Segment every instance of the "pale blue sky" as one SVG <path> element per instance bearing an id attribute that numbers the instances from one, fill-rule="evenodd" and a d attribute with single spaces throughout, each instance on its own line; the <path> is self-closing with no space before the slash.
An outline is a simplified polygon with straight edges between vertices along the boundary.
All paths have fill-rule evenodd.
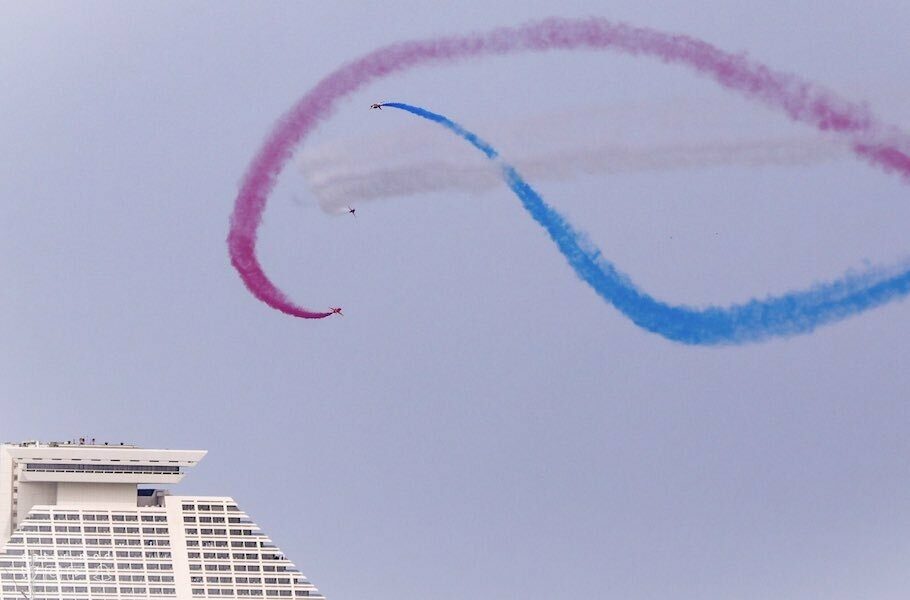
<path id="1" fill-rule="evenodd" d="M 524 22 L 538 17 L 595 15 L 698 36 L 865 101 L 885 120 L 910 129 L 910 6 L 895 2 L 660 2 L 391 2 L 218 4 L 0 3 L 0 277 L 0 393 L 6 406 L 0 426 L 3 439 L 94 437 L 153 446 L 207 448 L 211 453 L 177 491 L 232 495 L 330 598 L 523 598 L 542 593 L 562 598 L 902 599 L 910 587 L 910 487 L 907 483 L 910 370 L 903 355 L 910 305 L 897 303 L 805 336 L 744 347 L 702 349 L 677 345 L 638 329 L 583 286 L 505 188 L 480 195 L 441 194 L 363 205 L 355 223 L 291 201 L 308 193 L 297 169 L 287 169 L 267 211 L 259 251 L 268 272 L 292 297 L 309 306 L 342 305 L 347 316 L 312 323 L 291 319 L 252 299 L 229 264 L 224 240 L 238 180 L 273 121 L 317 80 L 340 64 L 387 42 Z M 890 264 L 907 257 L 908 188 L 900 180 L 848 159 L 801 168 L 739 167 L 601 176 L 538 185 L 545 197 L 588 231 L 608 256 L 649 292 L 673 302 L 726 303 L 809 285 L 871 262 Z M 733 137 L 806 130 L 680 69 L 606 54 L 558 53 L 419 70 L 383 81 L 356 95 L 317 134 L 313 142 L 376 135 L 415 123 L 402 114 L 366 110 L 376 100 L 403 100 L 446 113 L 467 125 L 597 105 L 713 105 L 742 115 Z"/>

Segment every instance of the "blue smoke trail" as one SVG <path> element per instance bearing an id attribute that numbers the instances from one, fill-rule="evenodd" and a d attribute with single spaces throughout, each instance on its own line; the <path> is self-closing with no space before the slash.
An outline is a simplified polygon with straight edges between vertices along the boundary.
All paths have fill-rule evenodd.
<path id="1" fill-rule="evenodd" d="M 580 279 L 586 282 L 605 300 L 640 327 L 674 341 L 695 345 L 740 344 L 810 332 L 819 326 L 835 322 L 903 297 L 910 293 L 910 269 L 905 268 L 887 274 L 882 269 L 871 269 L 859 274 L 849 274 L 839 279 L 803 290 L 726 307 L 711 306 L 701 309 L 661 302 L 637 288 L 631 280 L 603 257 L 599 249 L 582 233 L 577 231 L 532 188 L 511 165 L 501 160 L 498 153 L 490 144 L 446 117 L 416 106 L 394 102 L 381 106 L 400 109 L 442 125 L 500 164 L 504 180 L 536 222 L 544 228 Z"/>

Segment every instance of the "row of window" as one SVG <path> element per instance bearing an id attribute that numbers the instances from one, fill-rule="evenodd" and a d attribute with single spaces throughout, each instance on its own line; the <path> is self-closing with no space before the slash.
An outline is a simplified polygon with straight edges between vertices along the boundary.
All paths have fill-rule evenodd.
<path id="1" fill-rule="evenodd" d="M 238 548 L 258 548 L 266 546 L 263 542 L 249 541 L 242 541 L 232 540 L 229 545 L 227 540 L 201 540 L 187 540 L 187 547 L 210 547 L 223 548 L 227 547 Z"/>
<path id="2" fill-rule="evenodd" d="M 238 560 L 259 560 L 260 554 L 258 553 L 242 553 L 212 552 L 206 552 L 201 554 L 198 552 L 189 552 L 187 556 L 191 559 L 200 559 L 198 558 L 225 560 L 231 559 Z"/>
<path id="3" fill-rule="evenodd" d="M 52 513 L 38 512 L 28 514 L 26 521 L 53 520 L 57 521 L 61 520 L 74 521 L 95 521 L 134 522 L 139 520 L 140 515 L 134 514 L 128 514 L 88 513 L 84 514 L 76 513 L 62 513 L 58 512 Z M 144 521 L 166 522 L 167 518 L 163 511 L 156 514 L 147 514 L 141 515 L 141 520 Z"/>
<path id="4" fill-rule="evenodd" d="M 25 543 L 24 538 L 30 545 L 51 545 L 55 543 L 58 545 L 76 545 L 97 546 L 109 546 L 113 545 L 120 546 L 158 546 L 169 547 L 169 541 L 168 537 L 143 539 L 133 538 L 81 538 L 60 537 L 46 538 L 13 536 L 10 540 L 10 545 L 17 545 Z"/>
<path id="5" fill-rule="evenodd" d="M 43 574 L 35 574 L 31 575 L 21 574 L 14 577 L 3 576 L 3 581 L 13 581 L 37 583 L 87 583 L 91 582 L 110 583 L 114 582 L 118 580 L 113 574 L 103 572 L 90 575 L 64 574 L 57 576 L 53 574 L 41 575 Z M 174 578 L 171 577 L 167 578 L 159 578 L 158 583 L 164 582 L 173 584 Z M 119 581 L 131 581 L 128 577 L 125 579 L 121 577 Z"/>
<path id="6" fill-rule="evenodd" d="M 172 571 L 173 567 L 171 563 L 167 562 L 157 563 L 129 563 L 99 562 L 101 563 L 87 562 L 85 568 L 90 571 L 101 570 L 112 570 L 116 567 L 119 570 L 155 570 Z M 78 575 L 78 573 L 73 572 L 72 575 Z M 42 566 L 47 569 L 47 564 Z"/>
<path id="7" fill-rule="evenodd" d="M 191 511 L 195 510 L 202 511 L 239 512 L 238 506 L 231 504 L 226 505 L 222 504 L 198 504 L 184 503 L 181 508 L 185 511 Z"/>
<path id="8" fill-rule="evenodd" d="M 259 572 L 260 570 L 267 571 L 274 571 L 274 569 L 267 569 L 268 565 L 264 565 L 261 569 L 259 564 L 239 564 L 233 563 L 233 570 L 237 572 Z M 229 565 L 221 565 L 220 570 L 226 571 L 230 571 Z M 189 567 L 193 570 L 201 570 L 198 565 Z M 213 568 L 207 570 L 215 570 L 214 566 Z"/>
<path id="9" fill-rule="evenodd" d="M 17 533 L 40 533 L 63 532 L 78 533 L 82 532 L 89 533 L 120 533 L 137 534 L 141 531 L 139 527 L 118 527 L 87 525 L 83 526 L 77 525 L 56 525 L 52 527 L 48 525 L 37 526 L 33 525 L 28 525 L 17 528 Z M 141 529 L 142 533 L 149 535 L 154 534 L 165 535 L 169 532 L 167 528 L 159 528 L 145 527 Z"/>
<path id="10" fill-rule="evenodd" d="M 226 596 L 268 596 L 291 597 L 289 596 L 301 597 L 310 596 L 309 590 L 297 590 L 292 593 L 290 590 L 266 590 L 266 591 L 254 589 L 248 590 L 217 589 L 217 588 L 206 590 L 202 588 L 193 588 L 193 596 L 200 596 L 206 595 L 211 596 L 225 595 Z"/>
<path id="11" fill-rule="evenodd" d="M 133 522 L 140 520 L 143 522 L 166 522 L 167 518 L 166 514 L 143 514 L 138 520 L 136 515 L 127 515 L 115 514 L 113 520 L 120 522 L 126 521 Z M 107 522 L 111 520 L 109 514 L 83 514 L 81 520 Z M 25 527 L 31 520 L 50 520 L 50 513 L 34 513 L 29 515 L 23 523 Z M 79 521 L 81 516 L 77 514 L 69 514 L 57 513 L 53 515 L 55 520 L 64 520 Z"/>
<path id="12" fill-rule="evenodd" d="M 236 582 L 238 584 L 260 584 L 264 583 L 267 585 L 289 585 L 291 582 L 290 578 L 282 578 L 268 577 L 264 578 L 256 577 L 216 577 L 208 576 L 204 578 L 201 576 L 191 576 L 191 583 L 202 583 L 204 581 L 209 584 L 231 584 Z"/>
<path id="13" fill-rule="evenodd" d="M 0 574 L 0 579 L 7 581 L 25 580 L 38 581 L 53 581 L 57 582 L 62 581 L 85 581 L 89 580 L 106 581 L 144 582 L 167 583 L 174 583 L 174 575 L 136 575 L 122 574 L 115 576 L 110 573 L 94 573 L 90 575 L 75 573 L 43 573 L 39 572 L 33 573 L 21 572 L 23 573 L 4 573 Z"/>
<path id="14" fill-rule="evenodd" d="M 168 535 L 168 527 L 152 527 L 112 526 L 78 525 L 56 525 L 52 527 L 48 525 L 46 526 L 34 526 L 17 528 L 17 532 L 29 533 L 33 532 L 40 533 L 49 532 L 93 533 L 137 534 L 142 533 L 148 535 Z"/>
<path id="15" fill-rule="evenodd" d="M 174 569 L 169 562 L 129 563 L 118 563 L 116 565 L 118 569 L 132 569 L 165 570 L 170 571 Z M 97 569 L 109 569 L 113 568 L 115 563 L 111 562 L 102 562 L 100 563 L 88 562 L 86 568 L 90 570 Z M 24 566 L 25 561 L 19 562 L 12 562 L 18 566 Z M 46 569 L 47 564 L 38 564 Z M 162 558 L 158 560 L 170 560 Z M 29 564 L 33 564 L 30 559 Z"/>
<path id="16" fill-rule="evenodd" d="M 53 559 L 31 558 L 28 562 L 24 561 L 4 561 L 12 565 L 6 568 L 20 568 L 22 569 L 54 571 L 58 569 L 64 571 L 106 569 L 113 568 L 114 562 L 59 562 Z M 172 554 L 168 552 L 147 553 L 145 559 L 162 560 L 169 560 Z M 120 566 L 128 563 L 116 563 Z"/>
<path id="17" fill-rule="evenodd" d="M 114 594 L 118 593 L 118 587 L 114 586 L 42 586 L 33 586 L 32 591 L 36 593 L 58 593 L 77 593 L 86 594 L 90 589 L 93 594 Z M 172 595 L 175 594 L 175 589 L 170 587 L 154 587 L 150 588 L 122 587 L 119 590 L 121 594 L 150 594 L 157 595 L 168 594 Z M 21 589 L 15 586 L 3 585 L 3 591 L 19 593 Z"/>
<path id="18" fill-rule="evenodd" d="M 108 551 L 99 552 L 93 551 L 55 549 L 30 549 L 28 555 L 31 561 L 40 561 L 53 558 L 56 562 L 60 559 L 73 559 L 92 558 L 99 559 L 128 558 L 136 558 L 160 556 L 170 552 L 152 550 L 134 551 L 119 550 L 114 552 Z M 0 568 L 23 565 L 23 561 L 0 560 Z M 25 554 L 21 549 L 17 549 L 17 557 Z M 62 565 L 71 563 L 58 563 Z M 5 554 L 12 554 L 11 551 Z"/>
<path id="19" fill-rule="evenodd" d="M 168 465 L 100 464 L 74 464 L 26 463 L 26 472 L 74 472 L 97 473 L 162 474 L 169 475 L 179 473 L 181 467 Z"/>
<path id="20" fill-rule="evenodd" d="M 185 535 L 214 535 L 223 536 L 227 535 L 236 536 L 254 536 L 261 537 L 264 535 L 261 532 L 247 529 L 230 529 L 228 534 L 228 530 L 220 528 L 204 528 L 200 529 L 196 528 L 185 528 Z"/>
<path id="21" fill-rule="evenodd" d="M 198 517 L 194 516 L 184 516 L 183 519 L 184 523 L 225 523 L 225 517 L 219 516 L 203 516 Z M 233 523 L 245 523 L 252 524 L 251 520 L 239 517 L 228 517 L 226 522 Z"/>
<path id="22" fill-rule="evenodd" d="M 232 570 L 236 571 L 245 571 L 252 572 L 259 571 L 259 565 L 242 565 L 220 564 L 213 564 L 209 563 L 204 565 L 198 564 L 189 564 L 189 571 L 203 571 L 203 565 L 206 572 L 220 571 L 228 572 Z M 260 569 L 264 572 L 292 573 L 297 572 L 296 568 L 280 565 L 273 565 L 263 564 Z"/>

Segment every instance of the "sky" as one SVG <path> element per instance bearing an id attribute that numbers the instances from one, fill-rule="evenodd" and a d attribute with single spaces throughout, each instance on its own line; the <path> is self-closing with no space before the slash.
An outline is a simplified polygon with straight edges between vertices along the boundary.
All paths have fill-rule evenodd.
<path id="1" fill-rule="evenodd" d="M 828 87 L 897 127 L 910 128 L 910 7 L 892 2 L 649 2 L 387 2 L 377 3 L 0 3 L 0 339 L 0 435 L 4 440 L 94 438 L 157 447 L 209 449 L 208 456 L 174 492 L 232 496 L 329 598 L 524 598 L 540 593 L 566 598 L 902 599 L 910 585 L 910 487 L 907 483 L 910 369 L 902 355 L 910 306 L 899 301 L 805 335 L 753 344 L 704 348 L 681 345 L 639 329 L 584 285 L 504 186 L 420 194 L 361 203 L 355 220 L 322 212 L 296 157 L 280 177 L 259 232 L 259 257 L 272 280 L 303 306 L 344 306 L 345 316 L 309 322 L 285 316 L 252 298 L 229 263 L 225 239 L 239 181 L 275 120 L 326 73 L 367 52 L 391 42 L 519 24 L 548 16 L 597 16 L 697 37 Z M 846 155 L 806 164 L 747 164 L 593 173 L 532 183 L 648 293 L 678 304 L 727 304 L 803 288 L 869 265 L 906 261 L 907 183 Z M 593 115 L 592 144 L 616 133 L 649 148 L 697 137 L 708 140 L 809 139 L 814 132 L 684 69 L 608 53 L 555 52 L 416 69 L 353 93 L 307 143 L 311 150 L 365 140 L 350 160 L 387 160 L 392 149 L 379 142 L 403 135 L 459 152 L 445 131 L 396 111 L 369 111 L 371 102 L 396 100 L 437 110 L 487 136 L 504 153 L 554 149 L 563 119 L 584 134 L 572 114 Z M 524 122 L 546 130 L 518 141 L 494 137 Z"/>

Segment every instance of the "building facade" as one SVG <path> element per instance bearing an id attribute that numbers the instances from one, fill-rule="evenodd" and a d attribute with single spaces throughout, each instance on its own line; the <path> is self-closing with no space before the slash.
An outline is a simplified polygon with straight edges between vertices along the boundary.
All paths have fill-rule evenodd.
<path id="1" fill-rule="evenodd" d="M 160 488 L 138 488 L 139 484 L 170 484 L 180 482 L 186 470 L 204 457 L 205 451 L 139 449 L 133 446 L 86 443 L 85 439 L 62 443 L 27 442 L 0 445 L 0 600 L 55 600 L 193 598 L 323 598 L 316 589 L 230 497 L 175 496 Z"/>

